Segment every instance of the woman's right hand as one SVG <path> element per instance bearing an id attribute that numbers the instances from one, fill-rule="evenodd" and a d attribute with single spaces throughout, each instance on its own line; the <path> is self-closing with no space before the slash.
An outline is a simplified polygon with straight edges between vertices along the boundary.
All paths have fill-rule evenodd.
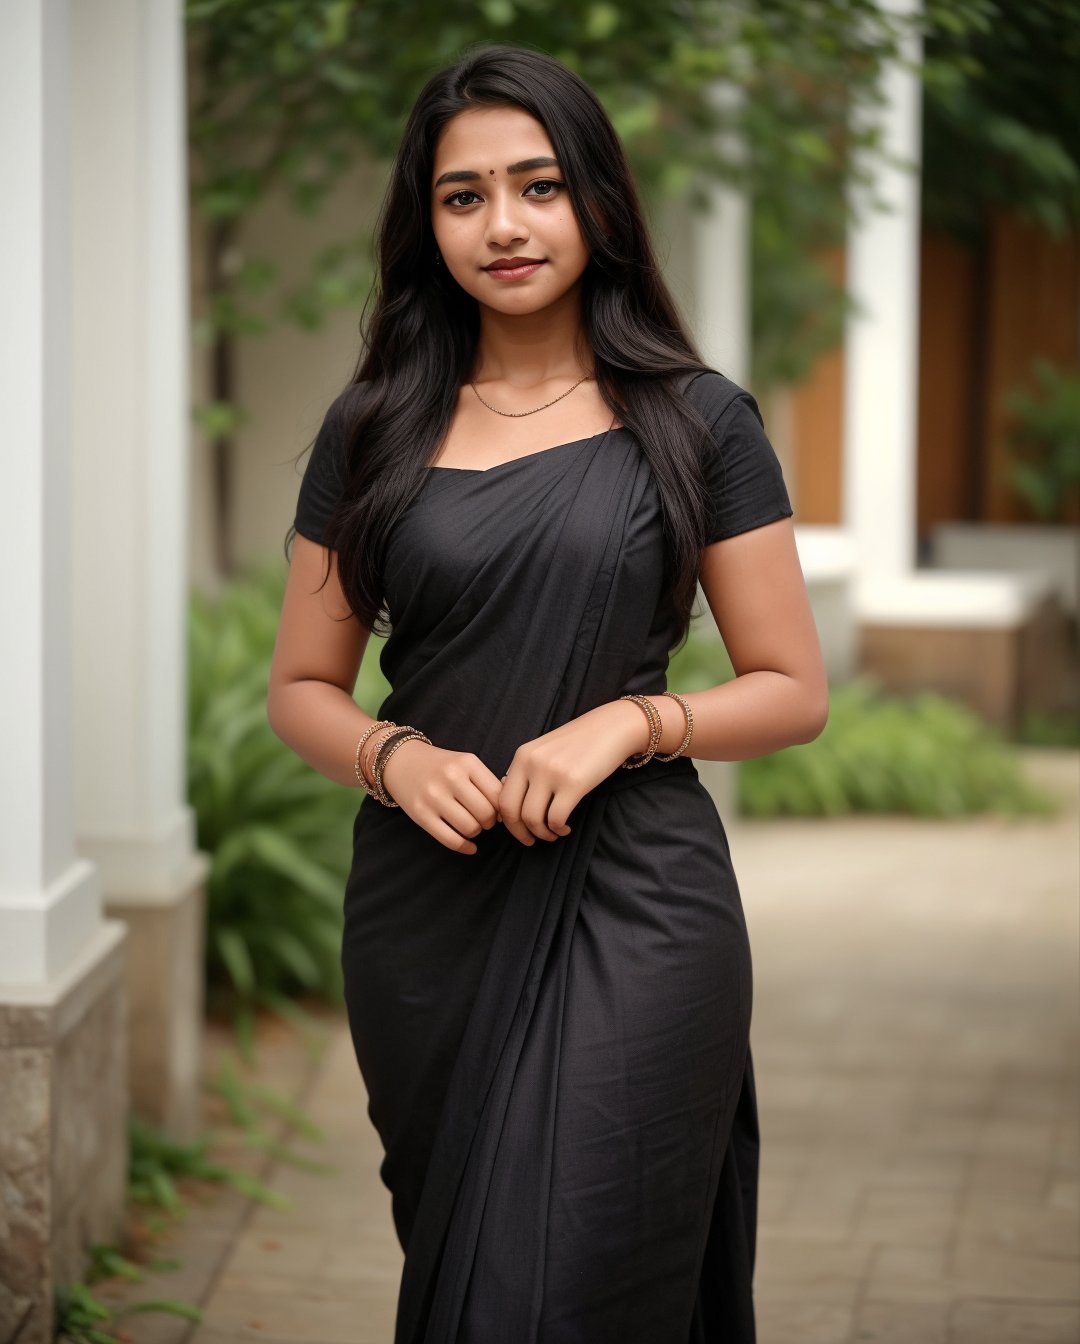
<path id="1" fill-rule="evenodd" d="M 446 847 L 460 853 L 476 854 L 478 847 L 469 837 L 477 835 L 481 829 L 489 829 L 499 820 L 498 803 L 502 782 L 475 754 L 444 749 L 415 738 L 404 742 L 394 750 L 383 771 L 382 782 L 392 798 L 413 820 Z"/>

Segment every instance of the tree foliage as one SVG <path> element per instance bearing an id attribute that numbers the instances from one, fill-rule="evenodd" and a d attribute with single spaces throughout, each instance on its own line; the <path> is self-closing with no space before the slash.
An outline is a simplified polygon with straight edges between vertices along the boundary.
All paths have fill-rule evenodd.
<path id="1" fill-rule="evenodd" d="M 190 129 L 194 201 L 209 241 L 210 293 L 198 330 L 215 348 L 213 397 L 202 418 L 211 438 L 224 439 L 237 424 L 222 345 L 284 319 L 312 329 L 337 305 L 358 305 L 371 283 L 371 211 L 354 232 L 316 254 L 306 275 L 288 278 L 248 248 L 244 226 L 272 191 L 281 191 L 298 211 L 314 214 L 353 161 L 389 162 L 415 96 L 432 72 L 480 41 L 510 41 L 547 50 L 581 73 L 601 98 L 625 144 L 649 209 L 671 198 L 702 210 L 714 182 L 743 185 L 753 197 L 753 385 L 798 379 L 840 336 L 847 300 L 824 266 L 828 250 L 845 236 L 852 178 L 872 168 L 880 140 L 874 114 L 877 72 L 899 49 L 902 21 L 876 0 L 598 0 L 582 5 L 549 0 L 475 0 L 451 8 L 426 0 L 403 5 L 373 0 L 187 0 L 192 98 Z M 925 207 L 928 217 L 963 235 L 978 231 L 988 205 L 1002 202 L 1057 230 L 1076 220 L 1078 193 L 1080 3 L 1068 0 L 928 0 L 917 24 L 925 40 Z M 856 99 L 870 112 L 853 124 L 848 112 Z"/>
<path id="2" fill-rule="evenodd" d="M 671 197 L 704 209 L 712 182 L 743 184 L 754 196 L 756 383 L 797 374 L 815 353 L 835 339 L 835 326 L 821 320 L 828 306 L 839 315 L 836 290 L 815 261 L 815 251 L 842 236 L 845 212 L 841 187 L 851 170 L 856 137 L 871 151 L 878 136 L 872 123 L 852 134 L 846 108 L 854 95 L 873 101 L 876 69 L 896 49 L 897 23 L 869 0 L 762 0 L 748 6 L 727 0 L 569 4 L 540 0 L 485 0 L 452 8 L 429 2 L 402 6 L 374 0 L 188 0 L 193 95 L 191 123 L 195 201 L 219 255 L 212 301 L 203 326 L 208 337 L 249 335 L 281 317 L 315 327 L 329 307 L 356 301 L 370 283 L 370 225 L 317 256 L 310 276 L 289 288 L 267 259 L 247 254 L 242 225 L 272 190 L 282 190 L 299 211 L 315 212 L 348 166 L 360 156 L 384 163 L 393 155 L 411 103 L 430 74 L 478 41 L 509 41 L 548 50 L 580 73 L 597 92 L 623 140 L 650 210 Z M 716 98 L 718 84 L 736 92 L 734 98 Z"/>
<path id="3" fill-rule="evenodd" d="M 983 232 L 989 209 L 1003 207 L 1057 235 L 1080 226 L 1080 4 L 1075 0 L 968 0 L 943 0 L 928 9 L 925 64 L 923 209 L 927 219 L 964 241 L 975 242 Z"/>

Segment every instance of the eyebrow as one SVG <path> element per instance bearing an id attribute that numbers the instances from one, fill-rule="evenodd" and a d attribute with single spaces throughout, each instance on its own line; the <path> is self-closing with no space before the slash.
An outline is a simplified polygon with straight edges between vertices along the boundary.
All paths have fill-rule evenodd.
<path id="1" fill-rule="evenodd" d="M 506 166 L 506 174 L 513 175 L 543 167 L 559 167 L 557 159 L 549 156 L 537 156 Z M 433 185 L 435 189 L 444 184 L 480 180 L 481 174 L 471 170 L 454 170 L 442 174 Z"/>

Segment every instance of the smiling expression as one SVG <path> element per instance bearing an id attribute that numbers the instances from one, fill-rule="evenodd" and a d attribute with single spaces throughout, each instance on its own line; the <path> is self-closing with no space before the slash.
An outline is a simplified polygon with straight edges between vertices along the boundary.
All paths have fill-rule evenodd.
<path id="1" fill-rule="evenodd" d="M 541 123 L 518 107 L 473 108 L 457 115 L 446 124 L 436 145 L 432 176 L 431 209 L 435 239 L 445 266 L 460 286 L 482 304 L 508 314 L 532 313 L 559 299 L 578 281 L 590 258 L 552 145 Z M 491 263 L 525 258 L 540 264 L 495 274 Z"/>

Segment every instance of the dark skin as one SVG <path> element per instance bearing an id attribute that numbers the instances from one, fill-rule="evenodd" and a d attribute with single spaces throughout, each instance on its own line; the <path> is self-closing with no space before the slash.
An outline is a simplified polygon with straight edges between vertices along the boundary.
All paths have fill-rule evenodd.
<path id="1" fill-rule="evenodd" d="M 445 266 L 479 304 L 480 334 L 472 386 L 462 387 L 451 425 L 435 457 L 439 465 L 479 469 L 597 434 L 613 421 L 591 377 L 593 365 L 581 326 L 580 283 L 589 255 L 565 190 L 551 189 L 565 179 L 551 163 L 514 172 L 507 168 L 555 155 L 543 126 L 518 108 L 488 108 L 460 114 L 447 125 L 437 146 L 432 176 L 432 229 Z M 827 676 L 789 517 L 705 547 L 700 583 L 737 675 L 734 680 L 684 695 L 694 716 L 691 756 L 711 760 L 747 759 L 811 740 L 821 732 L 828 715 Z M 638 704 L 615 699 L 519 745 L 503 779 L 475 755 L 412 739 L 397 747 L 386 766 L 382 782 L 403 811 L 445 847 L 466 855 L 478 852 L 472 836 L 501 822 L 520 843 L 553 842 L 569 832 L 567 817 L 579 801 L 627 758 L 648 748 L 649 722 Z M 351 699 L 370 633 L 347 610 L 332 553 L 330 579 L 320 591 L 326 560 L 324 548 L 297 533 L 270 674 L 268 714 L 273 730 L 313 767 L 343 784 L 356 786 L 355 744 L 374 720 Z M 675 699 L 651 696 L 662 718 L 659 754 L 674 751 L 684 739 L 686 720 Z M 515 257 L 542 258 L 543 264 L 524 280 L 499 282 L 484 269 L 494 260 Z M 510 418 L 488 408 L 484 401 L 504 412 L 543 410 Z M 368 740 L 376 748 L 385 729 Z"/>

